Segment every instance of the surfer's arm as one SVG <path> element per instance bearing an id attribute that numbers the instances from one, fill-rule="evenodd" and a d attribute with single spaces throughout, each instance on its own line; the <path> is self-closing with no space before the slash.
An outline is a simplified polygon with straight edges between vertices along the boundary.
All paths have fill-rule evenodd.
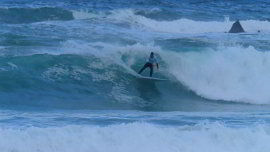
<path id="1" fill-rule="evenodd" d="M 157 69 L 159 69 L 159 65 L 160 64 L 156 63 Z"/>

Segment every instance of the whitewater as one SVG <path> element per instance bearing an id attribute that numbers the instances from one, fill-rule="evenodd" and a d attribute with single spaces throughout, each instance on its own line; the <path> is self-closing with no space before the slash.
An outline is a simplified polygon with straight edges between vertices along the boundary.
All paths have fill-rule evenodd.
<path id="1" fill-rule="evenodd" d="M 270 4 L 267 0 L 243 1 L 239 0 L 233 1 L 168 0 L 164 1 L 156 0 L 122 0 L 112 1 L 108 0 L 98 1 L 85 0 L 81 1 L 63 0 L 5 0 L 0 2 L 0 145 L 2 152 L 109 152 L 131 152 L 135 151 L 146 152 L 260 152 L 268 152 L 270 148 L 268 142 L 270 138 L 270 96 L 269 92 L 270 72 L 270 12 L 269 8 Z M 168 81 L 156 82 L 140 80 L 137 73 L 147 60 L 151 51 L 155 53 L 161 69 L 154 71 L 154 76 Z M 232 25 L 238 19 L 246 32 L 239 34 L 228 33 Z M 142 75 L 147 76 L 150 70 L 145 70 Z"/>

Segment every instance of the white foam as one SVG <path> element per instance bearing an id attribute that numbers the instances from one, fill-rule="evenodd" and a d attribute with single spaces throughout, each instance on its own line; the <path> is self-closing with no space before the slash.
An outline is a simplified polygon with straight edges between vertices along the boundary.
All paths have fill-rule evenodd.
<path id="1" fill-rule="evenodd" d="M 116 21 L 125 22 L 129 22 L 130 24 L 139 26 L 148 29 L 158 32 L 175 33 L 195 34 L 202 33 L 219 33 L 228 32 L 231 27 L 233 23 L 233 21 L 229 21 L 231 20 L 225 18 L 225 20 L 223 21 L 197 21 L 183 18 L 181 19 L 169 21 L 159 21 L 145 17 L 140 15 L 136 15 L 135 11 L 131 9 L 125 9 L 121 10 L 116 10 L 112 11 L 112 15 L 108 17 Z M 252 20 L 242 20 L 244 21 L 240 21 L 244 29 L 249 33 L 257 32 L 259 30 L 263 32 L 270 32 L 270 22 L 268 21 Z"/>
<path id="2" fill-rule="evenodd" d="M 137 75 L 135 71 L 131 69 L 131 66 L 135 63 L 136 59 L 140 58 L 144 58 L 148 56 L 150 52 L 151 51 L 156 50 L 160 50 L 160 48 L 155 46 L 153 46 L 153 44 L 146 45 L 138 44 L 126 46 L 116 45 L 118 44 L 112 44 L 100 42 L 86 43 L 81 41 L 69 40 L 71 41 L 64 42 L 60 50 L 56 52 L 51 52 L 49 53 L 56 54 L 70 54 L 68 53 L 75 54 L 86 54 L 94 56 L 101 59 L 103 68 L 106 68 L 106 66 L 110 66 L 112 64 L 116 64 L 120 66 L 129 72 L 130 74 Z M 122 59 L 123 55 L 127 55 L 128 59 L 125 63 Z"/>
<path id="3" fill-rule="evenodd" d="M 11 62 L 7 62 L 8 65 L 13 69 L 17 69 L 19 67 L 17 65 Z"/>
<path id="4" fill-rule="evenodd" d="M 13 151 L 24 152 L 60 152 L 90 152 L 128 152 L 147 152 L 151 151 L 162 152 L 218 152 L 267 152 L 270 148 L 268 141 L 270 140 L 269 127 L 261 126 L 246 128 L 230 128 L 220 124 L 205 124 L 194 126 L 170 127 L 165 127 L 144 123 L 134 123 L 132 124 L 123 124 L 104 127 L 92 126 L 73 126 L 59 127 L 39 128 L 33 127 L 24 129 L 16 128 L 11 129 L 5 128 L 0 128 L 0 147 L 2 152 L 9 152 Z"/>
<path id="5" fill-rule="evenodd" d="M 70 69 L 64 66 L 66 65 L 59 64 L 49 68 L 45 71 L 42 73 L 42 77 L 45 79 L 52 81 L 61 80 L 64 78 L 62 77 L 68 77 L 72 78 L 76 80 L 81 80 L 81 79 L 80 75 L 82 74 L 89 73 L 89 71 L 86 71 L 77 66 L 72 66 L 71 69 Z"/>
<path id="6" fill-rule="evenodd" d="M 270 96 L 269 92 L 270 88 L 270 69 L 269 71 L 270 63 L 270 52 L 262 52 L 258 51 L 252 47 L 245 48 L 239 47 L 224 47 L 217 50 L 209 50 L 198 52 L 193 52 L 173 54 L 164 54 L 163 56 L 169 66 L 169 71 L 180 81 L 189 88 L 197 93 L 197 94 L 209 99 L 244 102 L 256 104 L 270 104 Z"/>
<path id="7" fill-rule="evenodd" d="M 77 11 L 73 10 L 72 13 L 74 18 L 77 19 L 89 19 L 94 18 L 101 17 L 102 14 L 98 14 L 97 12 L 97 14 L 89 12 L 85 10 L 81 10 Z"/>

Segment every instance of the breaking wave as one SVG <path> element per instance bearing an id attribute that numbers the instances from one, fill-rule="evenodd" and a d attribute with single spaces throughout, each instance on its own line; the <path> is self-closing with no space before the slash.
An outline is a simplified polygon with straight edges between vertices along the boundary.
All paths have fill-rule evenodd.
<path id="1" fill-rule="evenodd" d="M 12 103 L 11 100 L 16 103 L 28 103 L 32 105 L 43 104 L 41 105 L 60 107 L 74 107 L 74 103 L 78 100 L 85 104 L 76 104 L 77 107 L 92 108 L 104 108 L 112 103 L 117 107 L 126 108 L 137 107 L 151 107 L 165 101 L 174 101 L 179 99 L 191 102 L 194 100 L 218 100 L 257 104 L 269 104 L 270 100 L 268 82 L 270 74 L 268 68 L 270 65 L 270 53 L 258 51 L 252 47 L 220 47 L 216 50 L 212 49 L 207 49 L 200 51 L 178 52 L 167 51 L 157 46 L 137 44 L 125 46 L 98 42 L 94 43 L 87 43 L 75 41 L 67 41 L 62 44 L 61 51 L 47 52 L 25 56 L 3 57 L 0 58 L 1 64 L 1 84 L 2 96 L 10 96 L 13 92 L 16 95 L 8 100 L 4 99 L 1 103 Z M 162 70 L 156 72 L 156 76 L 165 78 L 170 80 L 168 82 L 155 84 L 142 82 L 136 80 L 137 72 L 143 64 L 145 58 L 151 50 L 155 50 L 161 63 Z M 36 102 L 29 101 L 29 97 L 40 101 Z M 21 102 L 18 98 L 25 99 Z M 47 103 L 53 101 L 52 105 Z M 171 90 L 172 86 L 176 89 Z M 147 75 L 146 71 L 143 75 Z"/>
<path id="2" fill-rule="evenodd" d="M 195 152 L 204 152 L 211 151 L 228 152 L 226 151 L 239 152 L 266 151 L 270 148 L 267 142 L 270 140 L 269 127 L 261 125 L 248 128 L 231 128 L 221 124 L 205 124 L 193 126 L 171 127 L 158 126 L 146 123 L 134 123 L 128 124 L 113 125 L 105 127 L 91 126 L 77 126 L 55 127 L 42 128 L 32 127 L 23 129 L 7 128 L 1 128 L 0 131 L 1 135 L 0 139 L 1 141 L 0 146 L 3 151 L 18 151 L 23 152 L 36 151 L 45 152 L 47 151 L 56 152 L 60 151 L 65 152 L 71 152 L 76 151 L 80 152 L 91 151 L 98 151 L 103 152 L 110 151 L 114 152 L 139 151 L 145 152 L 152 151 L 157 151 L 172 152 L 176 151 Z"/>
<path id="3" fill-rule="evenodd" d="M 117 10 L 113 10 L 108 12 L 99 12 L 93 13 L 95 12 L 79 11 L 73 11 L 74 19 L 88 19 L 95 18 L 108 19 L 113 22 L 128 23 L 133 26 L 139 27 L 145 29 L 151 30 L 156 32 L 177 33 L 191 34 L 210 33 L 221 33 L 228 32 L 232 25 L 234 21 L 230 21 L 229 17 L 225 17 L 223 21 L 198 21 L 181 17 L 169 20 L 161 19 L 156 19 L 153 14 L 150 16 L 147 15 L 148 13 L 159 12 L 159 10 L 154 9 L 149 12 L 136 10 L 132 9 L 121 9 Z M 242 20 L 241 23 L 245 30 L 249 33 L 255 33 L 259 30 L 262 32 L 270 32 L 270 22 L 266 20 Z M 155 15 L 160 15 L 159 13 Z"/>

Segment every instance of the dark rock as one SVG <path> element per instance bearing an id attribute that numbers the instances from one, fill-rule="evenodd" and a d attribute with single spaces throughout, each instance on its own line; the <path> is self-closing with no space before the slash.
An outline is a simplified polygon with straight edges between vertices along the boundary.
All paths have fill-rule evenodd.
<path id="1" fill-rule="evenodd" d="M 245 32 L 239 21 L 238 19 L 235 23 L 234 22 L 230 30 L 229 29 L 229 33 L 241 33 Z"/>

